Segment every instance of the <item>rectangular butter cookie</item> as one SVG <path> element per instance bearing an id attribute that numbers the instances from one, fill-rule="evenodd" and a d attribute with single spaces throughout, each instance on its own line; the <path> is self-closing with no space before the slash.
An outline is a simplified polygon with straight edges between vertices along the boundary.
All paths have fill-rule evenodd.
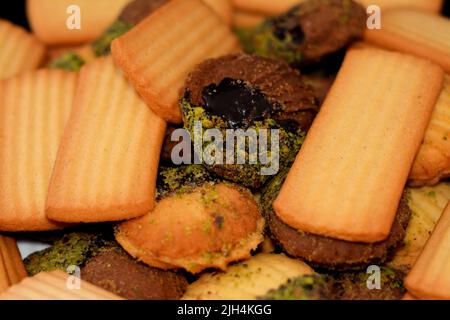
<path id="1" fill-rule="evenodd" d="M 203 0 L 207 5 L 211 7 L 218 16 L 222 18 L 224 22 L 230 25 L 232 21 L 233 11 L 233 7 L 231 3 L 231 0 Z"/>
<path id="2" fill-rule="evenodd" d="M 25 268 L 21 258 L 21 256 L 15 240 L 12 238 L 0 235 L 0 292 L 4 291 L 9 287 L 19 282 L 27 276 Z"/>
<path id="3" fill-rule="evenodd" d="M 0 19 L 0 80 L 25 72 L 38 68 L 45 58 L 45 46 L 34 36 L 28 33 L 24 29 L 5 20 Z"/>
<path id="4" fill-rule="evenodd" d="M 43 70 L 29 73 L 0 82 L 0 221 L 0 231 L 37 231 L 57 229 L 63 226 L 50 220 L 45 216 L 45 204 L 49 183 L 61 138 L 71 110 L 77 82 L 77 74 L 58 70 Z"/>
<path id="5" fill-rule="evenodd" d="M 159 116 L 169 122 L 181 123 L 181 112 L 178 102 L 180 98 L 180 91 L 184 83 L 185 78 L 194 66 L 204 60 L 233 52 L 238 50 L 238 42 L 228 26 L 207 6 L 200 0 L 172 0 L 148 17 L 126 34 L 113 41 L 112 46 L 112 53 L 115 61 L 122 70 L 150 108 Z"/>
<path id="6" fill-rule="evenodd" d="M 46 210 L 47 216 L 54 220 L 64 222 L 97 222 L 123 220 L 146 214 L 154 207 L 156 177 L 161 147 L 165 132 L 166 123 L 152 112 L 140 98 L 113 62 L 111 57 L 98 59 L 82 68 L 80 75 L 80 79 L 75 98 L 73 109 L 62 139 L 49 189 Z"/>
<path id="7" fill-rule="evenodd" d="M 382 15 L 382 28 L 378 30 L 366 30 L 365 35 L 366 40 L 381 47 L 412 54 L 432 61 L 442 66 L 446 72 L 450 72 L 450 19 L 432 13 L 406 9 L 404 10 L 392 10 Z"/>
<path id="8" fill-rule="evenodd" d="M 344 240 L 368 243 L 382 241 L 388 236 L 415 156 L 420 146 L 434 106 L 442 87 L 444 73 L 440 67 L 428 61 L 404 54 L 363 47 L 355 47 L 348 52 L 340 72 L 307 136 L 303 145 L 274 204 L 274 208 L 279 217 L 290 226 L 303 231 Z"/>
<path id="9" fill-rule="evenodd" d="M 69 275 L 61 271 L 54 271 L 40 273 L 32 277 L 26 278 L 19 283 L 11 287 L 4 292 L 0 294 L 0 300 L 124 300 L 114 294 L 95 286 L 74 276 L 69 279 Z"/>

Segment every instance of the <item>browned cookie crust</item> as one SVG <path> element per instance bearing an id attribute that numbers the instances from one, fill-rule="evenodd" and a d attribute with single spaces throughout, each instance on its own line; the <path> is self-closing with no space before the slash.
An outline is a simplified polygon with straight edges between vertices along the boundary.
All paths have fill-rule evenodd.
<path id="1" fill-rule="evenodd" d="M 246 52 L 283 60 L 292 65 L 305 66 L 319 61 L 326 56 L 344 48 L 354 41 L 362 38 L 367 18 L 364 8 L 353 0 L 309 0 L 301 3 L 285 13 L 267 20 L 250 30 L 240 30 L 238 34 Z"/>
<path id="2" fill-rule="evenodd" d="M 233 54 L 214 59 L 207 60 L 196 67 L 196 68 L 188 77 L 185 84 L 185 90 L 189 95 L 189 102 L 197 106 L 205 104 L 202 97 L 204 88 L 212 84 L 218 85 L 224 79 L 228 78 L 236 80 L 241 80 L 248 84 L 257 88 L 265 94 L 270 101 L 280 105 L 281 109 L 270 117 L 276 120 L 293 120 L 297 122 L 302 130 L 307 130 L 311 124 L 318 110 L 318 104 L 313 89 L 304 82 L 299 72 L 283 62 L 251 55 L 243 54 Z"/>
<path id="3" fill-rule="evenodd" d="M 103 250 L 87 262 L 85 266 L 81 269 L 81 275 L 82 279 L 102 288 L 130 300 L 173 300 L 181 298 L 186 289 L 188 284 L 186 278 L 182 275 L 178 273 L 162 270 L 146 266 L 132 258 L 120 248 L 112 248 Z"/>
<path id="4" fill-rule="evenodd" d="M 271 204 L 277 193 L 276 189 L 280 187 L 284 179 L 277 181 L 263 194 L 264 211 L 270 234 L 273 238 L 289 255 L 306 260 L 312 265 L 334 270 L 342 270 L 363 268 L 374 263 L 382 263 L 389 259 L 397 248 L 402 245 L 411 214 L 410 208 L 408 207 L 406 194 L 402 197 L 390 234 L 387 239 L 381 242 L 371 244 L 352 242 L 330 238 L 305 232 L 300 232 L 281 221 L 272 209 Z"/>

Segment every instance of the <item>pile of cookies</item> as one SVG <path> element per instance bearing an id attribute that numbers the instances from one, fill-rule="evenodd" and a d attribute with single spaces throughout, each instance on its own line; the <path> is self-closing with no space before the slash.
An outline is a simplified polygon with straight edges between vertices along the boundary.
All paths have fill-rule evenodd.
<path id="1" fill-rule="evenodd" d="M 0 289 L 1 299 L 450 299 L 450 184 L 446 181 L 450 176 L 450 20 L 440 15 L 442 0 L 353 1 L 349 0 L 70 0 L 27 0 L 27 13 L 32 32 L 0 19 Z M 220 135 L 233 130 L 277 133 L 277 174 L 260 175 L 263 164 L 244 151 L 245 162 L 199 162 L 198 145 L 189 141 L 180 158 L 193 160 L 176 165 L 180 149 L 175 141 L 181 131 L 192 137 L 213 130 Z M 382 29 L 368 29 L 366 7 L 375 4 L 382 10 Z M 22 258 L 17 244 L 24 240 L 47 243 L 47 248 Z M 242 155 L 232 141 L 232 161 Z M 381 288 L 370 287 L 373 270 Z M 212 140 L 204 140 L 201 149 L 217 146 Z M 80 28 L 74 27 L 78 9 L 81 13 Z M 264 156 L 274 157 L 272 150 L 263 149 Z M 265 140 L 259 135 L 255 140 L 260 147 Z"/>

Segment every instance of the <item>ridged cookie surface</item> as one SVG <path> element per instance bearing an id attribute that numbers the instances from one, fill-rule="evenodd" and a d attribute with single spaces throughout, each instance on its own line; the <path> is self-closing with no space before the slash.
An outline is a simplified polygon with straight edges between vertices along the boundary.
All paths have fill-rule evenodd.
<path id="1" fill-rule="evenodd" d="M 0 19 L 0 80 L 17 74 L 35 69 L 40 65 L 44 58 L 45 52 L 45 47 L 32 35 L 27 33 L 24 29 L 5 20 Z"/>
<path id="2" fill-rule="evenodd" d="M 378 30 L 367 30 L 365 34 L 365 39 L 370 42 L 385 48 L 412 54 L 432 61 L 442 66 L 448 72 L 450 72 L 450 19 L 432 13 L 413 10 L 403 9 L 389 11 L 382 15 L 382 28 Z"/>
<path id="3" fill-rule="evenodd" d="M 64 222 L 96 222 L 121 220 L 143 215 L 154 207 L 155 184 L 160 151 L 165 131 L 166 124 L 146 106 L 113 63 L 109 56 L 88 64 L 82 69 L 72 112 L 62 140 L 50 185 L 46 213 L 52 219 Z"/>
<path id="4" fill-rule="evenodd" d="M 0 292 L 4 291 L 9 287 L 19 282 L 27 276 L 26 270 L 22 261 L 20 253 L 15 240 L 12 238 L 0 235 Z"/>
<path id="5" fill-rule="evenodd" d="M 227 24 L 231 24 L 232 20 L 233 12 L 233 6 L 232 8 L 231 0 L 203 0 L 207 5 L 211 7 L 217 15 L 223 19 L 223 21 L 227 23 Z"/>
<path id="6" fill-rule="evenodd" d="M 411 56 L 372 48 L 356 47 L 348 52 L 337 78 L 306 138 L 302 147 L 274 204 L 275 211 L 285 223 L 298 230 L 344 240 L 360 242 L 375 242 L 385 240 L 389 233 L 415 156 L 421 143 L 433 109 L 442 87 L 443 73 L 441 68 L 428 61 Z"/>
<path id="7" fill-rule="evenodd" d="M 11 287 L 6 291 L 0 295 L 0 300 L 121 300 L 123 299 L 111 293 L 86 282 L 81 280 L 78 288 L 77 284 L 78 280 L 74 278 L 70 280 L 68 275 L 61 271 L 40 273 L 33 277 L 27 278 L 18 284 Z"/>
<path id="8" fill-rule="evenodd" d="M 0 82 L 0 227 L 1 231 L 28 231 L 47 230 L 59 228 L 62 226 L 47 219 L 45 213 L 45 203 L 49 184 L 59 144 L 72 107 L 73 98 L 75 93 L 77 78 L 76 74 L 58 70 L 40 70 Z"/>
<path id="9" fill-rule="evenodd" d="M 236 51 L 239 43 L 227 25 L 207 6 L 200 0 L 172 0 L 144 20 L 129 32 L 112 42 L 112 52 L 115 61 L 151 109 L 158 115 L 167 121 L 177 123 L 181 122 L 181 113 L 179 105 L 180 91 L 184 83 L 185 78 L 195 65 L 206 59 L 215 57 Z"/>
<path id="10" fill-rule="evenodd" d="M 414 186 L 431 185 L 438 183 L 442 178 L 446 178 L 450 176 L 450 76 L 446 75 L 443 90 L 436 105 L 426 132 L 424 140 L 417 156 L 410 175 L 410 184 Z"/>

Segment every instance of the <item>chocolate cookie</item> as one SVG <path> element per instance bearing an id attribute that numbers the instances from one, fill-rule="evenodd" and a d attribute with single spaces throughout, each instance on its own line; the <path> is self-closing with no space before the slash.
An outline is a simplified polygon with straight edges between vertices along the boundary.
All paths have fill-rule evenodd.
<path id="1" fill-rule="evenodd" d="M 305 84 L 299 72 L 291 68 L 283 62 L 252 55 L 240 54 L 233 54 L 205 61 L 196 67 L 188 77 L 185 83 L 184 96 L 181 103 L 185 128 L 194 136 L 194 127 L 199 123 L 203 131 L 209 129 L 218 129 L 226 136 L 227 129 L 240 129 L 244 130 L 253 129 L 257 132 L 261 129 L 277 129 L 279 133 L 279 163 L 281 168 L 292 162 L 302 143 L 305 133 L 309 128 L 318 110 L 318 104 L 312 88 Z M 268 175 L 261 175 L 261 162 L 250 164 L 226 163 L 222 164 L 206 164 L 207 168 L 223 178 L 242 184 L 247 187 L 258 188 L 267 180 Z M 234 148 L 225 142 L 224 146 L 229 149 Z M 211 145 L 206 143 L 204 147 Z"/>
<path id="2" fill-rule="evenodd" d="M 366 13 L 362 6 L 351 0 L 311 0 L 301 3 L 282 15 L 267 19 L 261 24 L 250 30 L 241 30 L 238 34 L 246 52 L 279 59 L 293 65 L 306 65 L 318 61 L 324 57 L 345 47 L 352 42 L 361 38 L 366 24 Z"/>

